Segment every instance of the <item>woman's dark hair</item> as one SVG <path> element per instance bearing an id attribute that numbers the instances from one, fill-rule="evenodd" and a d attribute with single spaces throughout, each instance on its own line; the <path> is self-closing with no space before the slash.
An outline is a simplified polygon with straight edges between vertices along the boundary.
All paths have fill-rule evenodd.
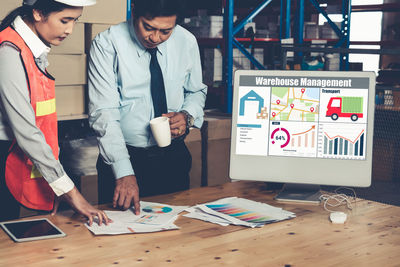
<path id="1" fill-rule="evenodd" d="M 132 0 L 133 5 L 132 9 L 134 20 L 140 17 L 144 17 L 148 19 L 152 19 L 156 17 L 174 16 L 175 14 L 177 17 L 177 22 L 179 22 L 183 19 L 184 1 L 180 0 Z"/>
<path id="2" fill-rule="evenodd" d="M 33 6 L 25 5 L 21 6 L 12 11 L 5 17 L 0 25 L 0 31 L 2 31 L 11 25 L 17 16 L 20 16 L 29 20 L 33 22 L 33 9 L 38 10 L 44 17 L 48 17 L 52 12 L 59 12 L 71 6 L 57 2 L 53 0 L 38 0 Z"/>

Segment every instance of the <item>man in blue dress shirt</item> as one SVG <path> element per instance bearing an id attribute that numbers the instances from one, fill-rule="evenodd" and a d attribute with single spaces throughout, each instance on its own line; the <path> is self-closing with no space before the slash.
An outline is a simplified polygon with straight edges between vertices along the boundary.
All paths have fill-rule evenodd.
<path id="1" fill-rule="evenodd" d="M 184 143 L 183 139 L 190 126 L 201 127 L 203 120 L 203 110 L 205 103 L 207 88 L 202 82 L 202 72 L 198 46 L 194 36 L 175 22 L 180 18 L 181 0 L 134 0 L 132 6 L 132 18 L 99 34 L 92 43 L 90 52 L 88 77 L 89 97 L 89 121 L 98 136 L 100 155 L 97 163 L 100 203 L 112 201 L 114 207 L 126 209 L 133 205 L 138 215 L 140 210 L 139 203 L 139 196 L 146 196 L 173 192 L 189 189 L 189 173 L 191 166 L 191 156 Z M 161 69 L 164 87 L 167 110 L 163 115 L 170 118 L 170 126 L 173 139 L 170 146 L 161 149 L 157 146 L 149 126 L 149 121 L 156 116 L 154 111 L 151 84 L 151 50 L 155 50 L 156 58 Z"/>

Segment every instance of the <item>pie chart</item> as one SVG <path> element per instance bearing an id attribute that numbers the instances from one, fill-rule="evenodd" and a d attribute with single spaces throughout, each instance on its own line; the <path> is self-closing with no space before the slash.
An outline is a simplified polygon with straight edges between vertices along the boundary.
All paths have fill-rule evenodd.
<path id="1" fill-rule="evenodd" d="M 143 208 L 142 207 L 142 211 L 150 213 L 168 213 L 172 211 L 172 208 L 165 206 L 147 206 Z"/>

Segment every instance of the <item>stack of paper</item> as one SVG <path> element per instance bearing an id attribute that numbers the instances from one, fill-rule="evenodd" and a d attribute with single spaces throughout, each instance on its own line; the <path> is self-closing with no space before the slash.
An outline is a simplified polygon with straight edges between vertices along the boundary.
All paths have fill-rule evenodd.
<path id="1" fill-rule="evenodd" d="M 230 198 L 225 198 L 212 202 L 204 204 L 200 204 L 186 209 L 189 213 L 182 216 L 203 220 L 225 226 L 230 224 L 247 226 L 250 227 L 260 227 L 265 224 L 279 221 L 294 218 L 295 214 L 286 210 L 263 203 L 253 201 L 246 199 L 234 197 L 228 197 Z"/>
<path id="2" fill-rule="evenodd" d="M 131 233 L 141 233 L 154 232 L 167 230 L 180 229 L 173 223 L 177 218 L 179 213 L 185 210 L 189 206 L 175 206 L 164 204 L 140 201 L 141 210 L 140 215 L 135 215 L 133 208 L 125 211 L 104 211 L 113 222 L 108 225 L 102 224 L 100 227 L 97 223 L 93 223 L 91 227 L 86 223 L 86 227 L 96 235 L 111 235 Z"/>

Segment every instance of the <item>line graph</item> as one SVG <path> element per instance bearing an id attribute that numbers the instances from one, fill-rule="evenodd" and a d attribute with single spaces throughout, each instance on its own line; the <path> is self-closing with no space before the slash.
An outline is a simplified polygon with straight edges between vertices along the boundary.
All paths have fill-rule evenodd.
<path id="1" fill-rule="evenodd" d="M 336 138 L 341 138 L 350 142 L 354 144 L 364 132 L 364 128 L 360 133 L 355 139 L 354 141 L 351 140 L 347 138 L 340 135 L 337 135 L 333 137 L 330 137 L 325 131 L 324 133 L 327 137 L 328 139 L 333 140 Z"/>
<path id="2" fill-rule="evenodd" d="M 355 136 L 357 137 L 350 138 L 344 134 L 329 135 L 325 130 L 323 133 L 323 146 L 321 151 L 324 156 L 343 157 L 365 157 L 365 129 L 363 129 Z"/>
<path id="3" fill-rule="evenodd" d="M 315 146 L 315 129 L 316 127 L 317 126 L 313 125 L 308 130 L 298 133 L 296 133 L 292 134 L 291 145 L 293 147 L 297 146 L 298 147 L 309 147 L 314 148 Z"/>

